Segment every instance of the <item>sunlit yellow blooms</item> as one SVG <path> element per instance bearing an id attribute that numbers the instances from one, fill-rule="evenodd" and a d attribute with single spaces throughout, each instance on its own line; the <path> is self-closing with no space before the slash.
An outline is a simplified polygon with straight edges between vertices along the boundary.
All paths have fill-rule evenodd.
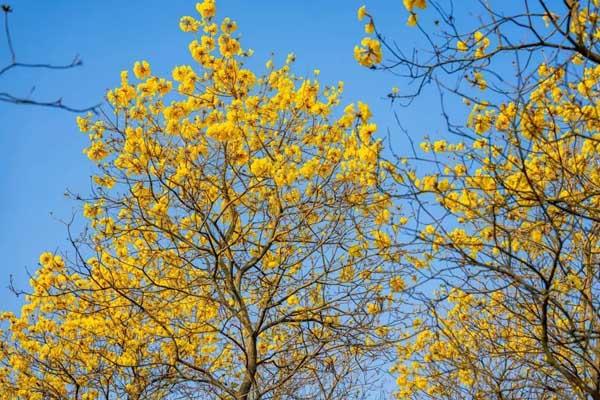
<path id="1" fill-rule="evenodd" d="M 240 46 L 239 42 L 235 39 L 231 37 L 226 35 L 220 36 L 218 41 L 219 45 L 219 50 L 222 55 L 226 57 L 231 57 L 236 54 L 240 51 Z"/>
<path id="2" fill-rule="evenodd" d="M 196 9 L 199 14 L 204 18 L 209 19 L 215 16 L 216 12 L 216 7 L 215 0 L 205 0 L 201 3 L 197 3 L 196 5 Z"/>
<path id="3" fill-rule="evenodd" d="M 45 252 L 41 254 L 39 258 L 39 263 L 43 266 L 49 266 L 52 261 L 54 257 L 55 256 L 51 253 L 49 252 Z"/>
<path id="4" fill-rule="evenodd" d="M 426 0 L 403 0 L 403 4 L 405 8 L 409 11 L 413 11 L 416 8 L 425 9 L 427 5 Z"/>
<path id="5" fill-rule="evenodd" d="M 489 110 L 482 106 L 475 106 L 472 111 L 467 122 L 468 126 L 472 128 L 477 134 L 481 135 L 487 132 L 492 126 L 493 111 Z"/>
<path id="6" fill-rule="evenodd" d="M 436 152 L 443 152 L 447 150 L 448 146 L 446 141 L 444 140 L 438 140 L 433 143 L 433 151 Z"/>
<path id="7" fill-rule="evenodd" d="M 196 32 L 198 29 L 200 25 L 199 21 L 198 21 L 194 18 L 190 16 L 185 16 L 180 19 L 179 28 L 184 32 Z"/>
<path id="8" fill-rule="evenodd" d="M 487 83 L 483 76 L 484 75 L 480 72 L 478 71 L 474 73 L 473 80 L 473 84 L 477 86 L 479 89 L 484 90 L 487 88 Z"/>
<path id="9" fill-rule="evenodd" d="M 368 303 L 367 306 L 367 312 L 370 314 L 377 314 L 381 311 L 381 307 L 379 304 L 373 303 Z"/>
<path id="10" fill-rule="evenodd" d="M 458 50 L 463 52 L 468 50 L 468 48 L 467 44 L 463 41 L 458 41 L 456 46 Z"/>
<path id="11" fill-rule="evenodd" d="M 360 127 L 359 132 L 360 137 L 363 142 L 368 143 L 372 140 L 371 139 L 372 135 L 376 132 L 377 128 L 377 124 L 365 124 Z"/>
<path id="12" fill-rule="evenodd" d="M 259 177 L 263 176 L 268 175 L 272 168 L 272 161 L 267 158 L 260 158 L 253 160 L 250 166 L 250 170 L 255 176 Z"/>
<path id="13" fill-rule="evenodd" d="M 343 282 L 350 282 L 354 279 L 355 275 L 355 269 L 353 265 L 348 265 L 344 267 L 343 267 L 340 273 L 340 280 Z"/>
<path id="14" fill-rule="evenodd" d="M 115 182 L 115 179 L 109 176 L 94 176 L 93 180 L 97 185 L 110 189 L 114 186 Z"/>
<path id="15" fill-rule="evenodd" d="M 83 211 L 83 215 L 88 218 L 94 218 L 98 216 L 101 212 L 100 206 L 88 203 L 85 203 L 84 206 Z"/>
<path id="16" fill-rule="evenodd" d="M 97 161 L 99 161 L 103 159 L 108 155 L 108 151 L 105 146 L 106 145 L 102 142 L 99 141 L 95 142 L 88 148 L 84 152 L 90 160 Z"/>
<path id="17" fill-rule="evenodd" d="M 145 61 L 137 62 L 135 63 L 133 69 L 135 77 L 140 80 L 148 78 L 151 74 L 150 66 L 148 62 L 144 60 Z"/>
<path id="18" fill-rule="evenodd" d="M 223 123 L 217 123 L 213 124 L 207 128 L 206 133 L 207 136 L 219 141 L 226 141 L 231 138 L 235 138 L 237 128 L 232 122 L 228 121 Z"/>
<path id="19" fill-rule="evenodd" d="M 361 21 L 367 16 L 367 11 L 366 6 L 362 5 L 364 6 L 359 7 L 359 8 L 357 11 L 357 18 L 360 22 Z"/>
<path id="20" fill-rule="evenodd" d="M 411 27 L 417 25 L 417 15 L 415 11 L 417 8 L 421 9 L 425 9 L 427 6 L 426 0 L 403 0 L 403 4 L 405 8 L 410 14 L 407 21 L 407 25 Z"/>
<path id="21" fill-rule="evenodd" d="M 542 240 L 543 236 L 543 233 L 539 230 L 536 229 L 532 230 L 530 235 L 532 240 L 535 242 L 539 242 Z"/>
<path id="22" fill-rule="evenodd" d="M 417 16 L 415 13 L 411 13 L 408 18 L 407 21 L 407 26 L 411 27 L 416 26 L 418 21 Z"/>
<path id="23" fill-rule="evenodd" d="M 286 64 L 290 64 L 296 61 L 296 55 L 293 53 L 289 53 L 286 58 Z"/>
<path id="24" fill-rule="evenodd" d="M 236 31 L 237 29 L 237 23 L 229 18 L 225 18 L 221 24 L 221 28 L 222 32 L 226 34 L 230 34 Z"/>
<path id="25" fill-rule="evenodd" d="M 75 118 L 77 119 L 76 120 L 79 130 L 84 133 L 88 132 L 90 128 L 89 119 L 90 118 L 84 117 L 79 116 Z"/>
<path id="26" fill-rule="evenodd" d="M 363 251 L 362 247 L 358 245 L 354 245 L 348 250 L 348 254 L 352 257 L 359 257 L 362 255 Z"/>
<path id="27" fill-rule="evenodd" d="M 354 56 L 357 61 L 362 65 L 366 67 L 371 67 L 381 62 L 382 58 L 381 43 L 377 39 L 366 37 L 362 39 L 360 46 L 355 46 L 354 51 Z"/>
<path id="28" fill-rule="evenodd" d="M 382 231 L 373 231 L 372 234 L 374 238 L 374 242 L 377 247 L 381 249 L 383 249 L 388 248 L 391 244 L 391 240 L 388 234 Z"/>
<path id="29" fill-rule="evenodd" d="M 475 57 L 483 57 L 485 54 L 485 52 L 489 46 L 491 42 L 490 39 L 481 32 L 477 31 L 473 34 L 473 38 L 475 42 L 474 44 L 476 47 Z"/>
<path id="30" fill-rule="evenodd" d="M 393 292 L 401 292 L 405 289 L 406 285 L 406 284 L 403 278 L 399 276 L 396 276 L 390 279 L 390 286 Z"/>
<path id="31" fill-rule="evenodd" d="M 291 306 L 295 306 L 299 304 L 300 302 L 300 301 L 297 295 L 290 295 L 287 299 L 287 304 Z"/>

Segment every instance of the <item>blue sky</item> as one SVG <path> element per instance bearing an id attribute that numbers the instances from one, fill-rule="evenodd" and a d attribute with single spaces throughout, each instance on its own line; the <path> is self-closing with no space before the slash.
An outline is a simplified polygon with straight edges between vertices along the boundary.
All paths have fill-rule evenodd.
<path id="1" fill-rule="evenodd" d="M 14 9 L 11 20 L 13 38 L 18 61 L 62 63 L 69 62 L 77 53 L 84 60 L 83 67 L 66 71 L 13 71 L 0 77 L 0 90 L 24 96 L 34 87 L 33 97 L 40 100 L 54 100 L 61 96 L 68 105 L 85 106 L 101 102 L 105 90 L 119 84 L 119 71 L 132 67 L 135 60 L 148 59 L 156 75 L 169 77 L 172 66 L 193 63 L 186 50 L 191 37 L 178 30 L 178 19 L 184 15 L 194 15 L 195 0 L 135 0 L 121 1 L 9 0 Z M 77 216 L 77 204 L 64 198 L 65 189 L 84 194 L 89 193 L 92 165 L 81 152 L 87 143 L 86 137 L 78 132 L 74 114 L 58 110 L 0 103 L 0 222 L 0 252 L 2 259 L 0 278 L 0 308 L 15 310 L 20 303 L 6 288 L 12 273 L 17 287 L 27 288 L 27 270 L 35 272 L 38 256 L 42 251 L 68 248 L 65 227 L 58 221 Z M 255 49 L 252 65 L 260 72 L 272 51 L 281 62 L 290 51 L 297 55 L 296 73 L 309 75 L 314 68 L 321 69 L 321 82 L 333 84 L 340 80 L 346 83 L 344 103 L 362 100 L 371 105 L 382 135 L 389 129 L 396 152 L 408 151 L 406 139 L 396 126 L 389 101 L 384 98 L 393 85 L 403 86 L 389 74 L 360 68 L 353 59 L 352 48 L 363 36 L 362 24 L 356 20 L 356 11 L 363 1 L 347 0 L 259 1 L 237 0 L 219 0 L 218 18 L 229 16 L 238 21 L 243 47 Z M 427 93 L 409 109 L 396 108 L 402 123 L 415 138 L 438 132 L 442 125 L 435 96 Z M 380 25 L 408 48 L 417 43 L 416 31 L 405 26 L 407 15 L 400 2 L 372 2 L 367 2 Z M 0 42 L 0 66 L 9 62 L 9 54 L 4 36 Z"/>

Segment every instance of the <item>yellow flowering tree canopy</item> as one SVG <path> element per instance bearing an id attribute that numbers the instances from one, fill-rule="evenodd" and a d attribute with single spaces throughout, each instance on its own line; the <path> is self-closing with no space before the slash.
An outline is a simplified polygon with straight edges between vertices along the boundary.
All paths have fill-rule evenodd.
<path id="1" fill-rule="evenodd" d="M 372 136 L 376 129 L 368 105 L 361 103 L 338 110 L 342 85 L 323 87 L 317 80 L 293 75 L 290 61 L 278 68 L 268 61 L 265 75 L 257 75 L 243 65 L 250 53 L 241 47 L 233 19 L 217 20 L 214 0 L 197 4 L 198 17 L 183 16 L 179 27 L 194 38 L 188 45 L 194 64 L 175 66 L 170 77 L 155 76 L 148 61 L 135 62 L 132 74 L 121 72 L 121 84 L 106 95 L 112 111 L 100 119 L 78 117 L 79 130 L 89 135 L 90 145 L 84 152 L 97 166 L 93 193 L 83 201 L 83 215 L 89 220 L 89 230 L 71 237 L 73 251 L 41 254 L 39 270 L 31 277 L 32 288 L 19 315 L 3 314 L 0 379 L 0 397 L 15 399 L 222 399 L 345 398 L 351 393 L 357 396 L 358 376 L 373 384 L 379 379 L 373 372 L 392 342 L 392 295 L 405 289 L 391 224 L 396 222 L 397 209 L 389 193 L 391 165 L 381 159 L 382 142 Z"/>
<path id="2" fill-rule="evenodd" d="M 432 93 L 439 98 L 443 134 L 407 134 L 407 147 L 386 153 L 368 104 L 361 102 L 341 107 L 343 83 L 325 87 L 314 75 L 295 75 L 293 53 L 281 65 L 269 59 L 263 68 L 249 68 L 252 51 L 242 46 L 236 20 L 218 17 L 215 0 L 197 2 L 195 14 L 179 19 L 179 28 L 189 36 L 190 63 L 175 66 L 169 76 L 158 76 L 149 62 L 141 59 L 120 74 L 120 84 L 106 94 L 107 104 L 98 115 L 79 116 L 76 124 L 91 142 L 83 151 L 95 167 L 91 194 L 75 196 L 86 224 L 80 233 L 67 223 L 71 248 L 41 253 L 20 313 L 0 313 L 0 398 L 23 400 L 138 400 L 147 399 L 292 400 L 395 398 L 405 400 L 600 400 L 600 0 L 497 2 L 474 0 L 402 0 L 398 19 L 423 40 L 425 49 L 406 48 L 383 32 L 368 3 L 355 12 L 365 31 L 351 54 L 362 67 L 390 72 L 395 84 L 387 96 L 394 106 L 410 106 L 417 97 Z M 435 105 L 428 101 L 427 117 L 435 115 Z"/>
<path id="3" fill-rule="evenodd" d="M 412 329 L 397 348 L 397 396 L 402 399 L 600 399 L 600 201 L 599 46 L 599 2 L 549 2 L 541 0 L 511 5 L 502 9 L 486 2 L 466 2 L 460 7 L 481 13 L 476 22 L 446 1 L 432 2 L 434 8 L 421 13 L 426 44 L 431 46 L 432 58 L 403 58 L 401 50 L 391 54 L 390 69 L 416 83 L 416 90 L 392 93 L 392 99 L 408 105 L 430 81 L 435 83 L 445 104 L 441 109 L 452 137 L 427 137 L 414 154 L 398 161 L 415 214 L 405 232 L 413 247 L 406 259 L 423 277 L 422 299 L 415 307 Z M 465 117 L 447 114 L 451 101 L 464 102 L 469 109 Z M 427 28 L 427 19 L 434 20 L 435 34 Z"/>

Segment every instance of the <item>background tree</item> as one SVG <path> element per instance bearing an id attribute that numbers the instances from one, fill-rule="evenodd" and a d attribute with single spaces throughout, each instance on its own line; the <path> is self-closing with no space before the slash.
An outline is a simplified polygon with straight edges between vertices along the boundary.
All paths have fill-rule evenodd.
<path id="1" fill-rule="evenodd" d="M 405 178 L 404 191 L 413 195 L 414 222 L 403 232 L 414 246 L 404 260 L 415 268 L 424 283 L 422 293 L 414 298 L 414 308 L 422 311 L 405 343 L 398 348 L 399 398 L 546 399 L 600 399 L 600 210 L 600 140 L 598 112 L 599 44 L 598 1 L 527 1 L 500 4 L 484 1 L 465 2 L 404 0 L 409 16 L 408 23 L 422 32 L 426 49 L 408 51 L 377 30 L 376 19 L 364 8 L 359 9 L 359 19 L 366 19 L 369 36 L 355 51 L 358 62 L 369 67 L 393 72 L 408 84 L 389 95 L 397 104 L 408 105 L 432 83 L 442 99 L 442 117 L 454 139 L 428 138 L 412 156 L 398 162 Z M 464 121 L 447 112 L 450 102 L 463 102 L 472 110 Z"/>
<path id="2" fill-rule="evenodd" d="M 66 70 L 78 67 L 84 64 L 77 54 L 70 63 L 57 65 L 44 62 L 23 62 L 19 61 L 14 47 L 9 22 L 9 17 L 13 10 L 9 4 L 4 4 L 0 6 L 3 13 L 4 33 L 6 37 L 6 42 L 10 58 L 8 63 L 0 68 L 0 78 L 12 70 L 19 69 L 37 69 L 60 70 Z M 83 108 L 70 106 L 63 103 L 62 97 L 52 101 L 43 101 L 32 98 L 31 95 L 36 87 L 32 87 L 28 96 L 21 96 L 6 92 L 0 92 L 0 102 L 24 105 L 29 105 L 49 107 L 80 113 L 95 111 L 99 105 Z"/>
<path id="3" fill-rule="evenodd" d="M 265 76 L 257 76 L 243 65 L 250 52 L 241 49 L 234 20 L 215 21 L 216 4 L 207 0 L 196 5 L 200 18 L 183 16 L 179 27 L 195 37 L 188 48 L 199 69 L 186 64 L 173 68 L 172 81 L 154 76 L 147 61 L 136 62 L 133 70 L 137 83 L 130 83 L 127 70 L 121 73 L 121 85 L 107 94 L 112 113 L 103 113 L 103 119 L 78 118 L 79 128 L 90 136 L 91 146 L 84 151 L 99 167 L 93 195 L 84 200 L 83 213 L 91 223 L 86 233 L 71 236 L 73 251 L 64 255 L 43 253 L 21 315 L 3 314 L 7 326 L 2 344 L 0 391 L 18 399 L 316 399 L 360 398 L 378 388 L 381 368 L 389 361 L 389 346 L 397 332 L 391 297 L 405 286 L 392 243 L 397 211 L 390 195 L 390 164 L 381 160 L 381 141 L 371 138 L 377 126 L 369 121 L 371 113 L 365 104 L 351 105 L 334 115 L 343 85 L 322 88 L 317 81 L 292 75 L 292 57 L 279 69 L 269 60 Z"/>

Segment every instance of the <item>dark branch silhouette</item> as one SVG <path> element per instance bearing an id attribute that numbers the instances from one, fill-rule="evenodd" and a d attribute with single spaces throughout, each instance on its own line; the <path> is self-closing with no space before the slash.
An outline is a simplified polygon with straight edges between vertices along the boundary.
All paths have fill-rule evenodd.
<path id="1" fill-rule="evenodd" d="M 6 3 L 1 6 L 4 16 L 4 28 L 7 44 L 10 54 L 10 62 L 2 67 L 0 67 L 0 77 L 14 69 L 38 69 L 63 70 L 75 68 L 83 65 L 82 61 L 77 54 L 70 63 L 61 65 L 56 65 L 48 63 L 29 63 L 17 61 L 17 56 L 12 39 L 9 22 L 9 16 L 13 11 L 12 7 Z M 77 113 L 94 112 L 95 114 L 100 104 L 87 107 L 75 107 L 67 105 L 63 103 L 62 97 L 52 101 L 42 101 L 28 97 L 23 97 L 4 92 L 0 92 L 0 102 L 10 103 L 20 105 L 29 105 L 55 108 Z"/>

